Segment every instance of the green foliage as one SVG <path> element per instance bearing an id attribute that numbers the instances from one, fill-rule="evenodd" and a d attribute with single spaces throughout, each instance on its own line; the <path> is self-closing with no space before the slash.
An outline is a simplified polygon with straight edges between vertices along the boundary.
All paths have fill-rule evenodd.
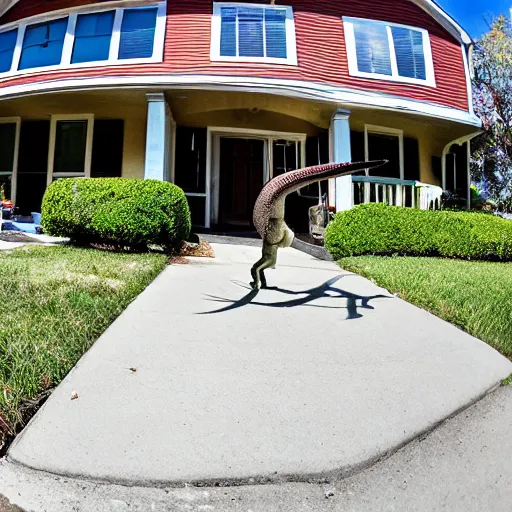
<path id="1" fill-rule="evenodd" d="M 512 263 L 481 261 L 468 261 L 442 258 L 358 256 L 343 259 L 338 262 L 344 269 L 361 274 L 403 299 L 429 311 L 438 316 L 454 324 L 487 343 L 512 360 L 512 299 L 510 291 L 512 287 Z M 503 382 L 512 384 L 512 376 Z"/>
<path id="2" fill-rule="evenodd" d="M 42 225 L 45 232 L 51 235 L 68 237 L 75 241 L 83 243 L 99 242 L 103 243 L 136 247 L 151 244 L 172 247 L 188 237 L 191 225 L 190 213 L 186 197 L 180 188 L 170 183 L 153 180 L 147 180 L 116 178 L 98 178 L 96 179 L 61 179 L 51 184 L 45 194 L 42 207 Z"/>
<path id="3" fill-rule="evenodd" d="M 482 121 L 484 132 L 472 141 L 472 160 L 471 164 L 472 178 L 479 185 L 486 199 L 492 199 L 501 211 L 511 211 L 512 203 L 512 91 L 510 85 L 512 81 L 512 28 L 508 16 L 499 16 L 493 22 L 489 32 L 483 35 L 476 43 L 473 54 L 474 69 L 473 90 L 473 100 L 475 111 Z"/>
<path id="4" fill-rule="evenodd" d="M 384 255 L 400 254 L 405 255 L 428 255 L 467 259 L 512 260 L 512 222 L 495 216 L 476 213 L 441 211 L 427 211 L 386 205 L 382 203 L 361 205 L 347 211 L 338 213 L 333 222 L 327 226 L 324 245 L 336 260 L 342 257 L 367 254 Z"/>
<path id="5" fill-rule="evenodd" d="M 0 448 L 2 444 L 2 430 L 15 431 L 22 423 L 25 401 L 36 399 L 41 392 L 58 385 L 83 354 L 117 317 L 151 282 L 166 266 L 168 259 L 164 254 L 147 253 L 143 254 L 119 253 L 72 247 L 33 247 L 20 248 L 12 251 L 0 251 L 0 273 L 3 295 L 10 298 L 4 301 L 0 321 Z"/>

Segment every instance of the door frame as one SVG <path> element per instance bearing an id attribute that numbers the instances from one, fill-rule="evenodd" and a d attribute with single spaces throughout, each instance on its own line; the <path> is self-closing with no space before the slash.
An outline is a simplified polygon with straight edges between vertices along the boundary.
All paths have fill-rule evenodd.
<path id="1" fill-rule="evenodd" d="M 21 126 L 21 117 L 0 117 L 0 124 L 16 124 L 15 137 L 13 163 L 11 177 L 11 185 L 10 198 L 14 203 L 16 202 L 17 186 L 18 165 L 19 155 L 20 134 Z"/>
<path id="2" fill-rule="evenodd" d="M 404 180 L 404 141 L 403 130 L 381 126 L 373 125 L 369 124 L 365 124 L 364 133 L 364 138 L 365 160 L 368 161 L 369 159 L 369 139 L 368 137 L 369 133 L 375 134 L 390 135 L 397 137 L 399 142 L 399 179 Z"/>
<path id="3" fill-rule="evenodd" d="M 284 139 L 292 141 L 302 142 L 300 158 L 302 168 L 305 164 L 305 144 L 307 136 L 305 133 L 281 132 L 264 130 L 209 126 L 207 129 L 207 150 L 206 173 L 206 184 L 205 227 L 210 228 L 212 224 L 217 224 L 219 217 L 220 187 L 220 138 L 225 137 L 229 138 L 258 139 L 264 141 L 263 170 L 263 184 L 267 183 L 272 178 L 273 160 L 272 141 L 278 139 Z"/>
<path id="4" fill-rule="evenodd" d="M 50 122 L 50 129 L 47 165 L 47 187 L 57 178 L 76 177 L 91 178 L 91 173 L 92 151 L 94 123 L 94 114 L 59 114 L 57 115 L 51 115 Z M 60 121 L 87 121 L 87 130 L 85 152 L 84 170 L 83 173 L 70 173 L 66 172 L 54 173 L 54 167 L 56 143 L 56 137 L 57 123 Z"/>

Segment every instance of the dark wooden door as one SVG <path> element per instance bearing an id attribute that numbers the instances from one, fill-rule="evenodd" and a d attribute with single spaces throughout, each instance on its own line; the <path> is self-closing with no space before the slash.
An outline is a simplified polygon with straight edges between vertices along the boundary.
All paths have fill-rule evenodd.
<path id="1" fill-rule="evenodd" d="M 264 141 L 255 139 L 221 138 L 220 149 L 220 186 L 219 219 L 221 224 L 248 228 L 252 227 L 252 216 L 254 204 L 263 186 L 264 156 Z"/>

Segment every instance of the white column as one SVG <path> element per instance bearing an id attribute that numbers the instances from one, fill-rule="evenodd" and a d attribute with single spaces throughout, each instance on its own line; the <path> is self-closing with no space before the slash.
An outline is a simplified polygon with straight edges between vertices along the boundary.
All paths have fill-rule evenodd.
<path id="1" fill-rule="evenodd" d="M 174 149 L 171 146 L 173 138 L 173 122 L 169 106 L 166 101 L 164 93 L 150 93 L 146 94 L 148 105 L 145 167 L 144 176 L 145 179 L 154 179 L 162 181 L 170 181 L 172 174 L 171 168 L 173 164 L 171 157 L 174 153 Z"/>
<path id="2" fill-rule="evenodd" d="M 332 152 L 332 162 L 339 163 L 349 162 L 352 160 L 351 153 L 351 143 L 349 117 L 351 112 L 347 110 L 339 109 L 334 113 L 331 122 Z M 329 189 L 331 195 L 332 190 L 332 181 L 335 181 L 335 204 L 337 212 L 353 208 L 353 185 L 351 176 L 343 176 L 331 181 Z"/>

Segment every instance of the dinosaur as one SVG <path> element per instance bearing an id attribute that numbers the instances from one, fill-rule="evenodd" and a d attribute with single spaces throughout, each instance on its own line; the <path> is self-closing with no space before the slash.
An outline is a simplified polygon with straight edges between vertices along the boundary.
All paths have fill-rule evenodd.
<path id="1" fill-rule="evenodd" d="M 277 260 L 277 250 L 281 248 L 292 247 L 295 237 L 293 232 L 286 224 L 284 218 L 286 197 L 291 193 L 296 191 L 303 187 L 322 180 L 352 174 L 358 171 L 384 165 L 385 160 L 365 162 L 326 164 L 301 169 L 282 174 L 269 181 L 264 187 L 256 200 L 253 212 L 253 222 L 258 234 L 263 238 L 262 256 L 253 266 L 251 270 L 252 279 L 251 286 L 255 290 L 268 287 L 263 270 L 275 267 Z"/>

